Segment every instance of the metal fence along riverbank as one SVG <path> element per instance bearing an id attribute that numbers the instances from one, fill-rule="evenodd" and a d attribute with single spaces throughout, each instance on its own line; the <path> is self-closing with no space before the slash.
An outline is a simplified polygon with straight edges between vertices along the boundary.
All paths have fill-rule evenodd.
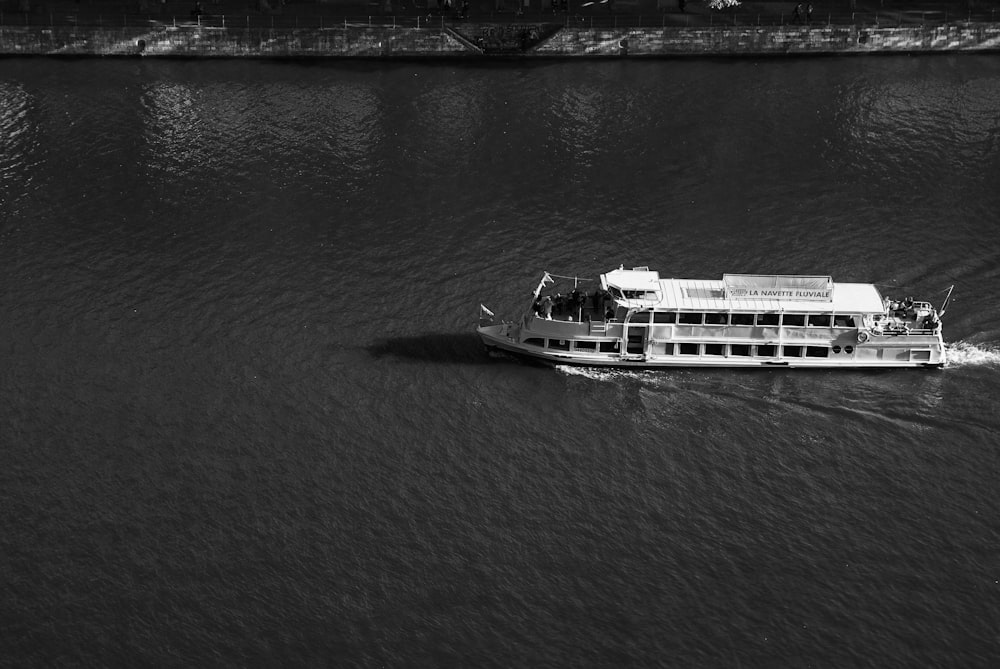
<path id="1" fill-rule="evenodd" d="M 668 57 L 698 55 L 780 55 L 987 51 L 1000 49 L 1000 23 L 895 26 L 830 24 L 815 26 L 732 25 L 699 27 L 597 27 L 544 23 L 434 23 L 413 27 L 348 22 L 326 27 L 301 28 L 265 26 L 248 21 L 216 25 L 193 22 L 147 26 L 0 26 L 0 55 L 316 58 L 485 57 Z"/>

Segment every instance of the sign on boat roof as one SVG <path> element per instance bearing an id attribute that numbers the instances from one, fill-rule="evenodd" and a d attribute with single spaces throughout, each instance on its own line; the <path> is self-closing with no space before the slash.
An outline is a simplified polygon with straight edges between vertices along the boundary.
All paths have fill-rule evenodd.
<path id="1" fill-rule="evenodd" d="M 727 299 L 772 299 L 802 301 L 831 301 L 833 296 L 833 282 L 830 276 L 725 274 L 723 278 Z"/>

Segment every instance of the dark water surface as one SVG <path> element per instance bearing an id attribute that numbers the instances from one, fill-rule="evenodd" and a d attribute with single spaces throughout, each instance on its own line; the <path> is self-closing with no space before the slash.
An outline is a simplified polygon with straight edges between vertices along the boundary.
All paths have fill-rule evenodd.
<path id="1" fill-rule="evenodd" d="M 344 666 L 991 667 L 1000 662 L 1000 235 L 1000 61 L 990 56 L 800 60 L 615 62 L 479 65 L 3 60 L 0 67 L 0 661 L 11 666 Z M 667 371 L 636 373 L 540 368 L 486 355 L 472 333 L 480 300 L 508 318 L 522 309 L 542 271 L 588 275 L 620 265 L 649 265 L 666 276 L 712 278 L 725 272 L 830 273 L 838 280 L 877 282 L 887 294 L 941 300 L 948 285 L 958 286 L 944 323 L 953 363 L 940 371 Z"/>

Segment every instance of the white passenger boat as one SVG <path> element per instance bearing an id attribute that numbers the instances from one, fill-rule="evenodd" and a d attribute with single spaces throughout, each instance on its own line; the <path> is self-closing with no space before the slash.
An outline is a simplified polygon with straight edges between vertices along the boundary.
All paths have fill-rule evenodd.
<path id="1" fill-rule="evenodd" d="M 940 321 L 952 293 L 950 289 L 939 313 L 929 302 L 883 297 L 875 285 L 864 283 L 834 283 L 830 276 L 724 274 L 722 280 L 665 279 L 646 267 L 622 268 L 601 275 L 597 282 L 545 273 L 525 314 L 517 320 L 494 323 L 494 313 L 482 304 L 478 332 L 486 346 L 556 364 L 623 367 L 670 367 L 674 366 L 831 368 L 836 367 L 941 367 L 947 360 Z"/>

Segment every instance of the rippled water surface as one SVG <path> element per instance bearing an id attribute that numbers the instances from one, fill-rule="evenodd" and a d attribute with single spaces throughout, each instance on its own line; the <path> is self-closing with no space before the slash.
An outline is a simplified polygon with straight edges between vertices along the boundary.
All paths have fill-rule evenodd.
<path id="1" fill-rule="evenodd" d="M 1000 653 L 1000 462 L 996 406 L 1000 398 L 1000 64 L 990 56 L 794 60 L 320 65 L 247 62 L 5 60 L 0 62 L 0 550 L 4 586 L 0 654 L 12 666 L 88 665 L 874 667 L 995 666 Z M 839 280 L 876 282 L 886 294 L 940 300 L 956 284 L 944 325 L 952 363 L 940 371 L 605 371 L 534 367 L 485 353 L 472 333 L 481 300 L 505 317 L 518 315 L 542 271 L 589 276 L 619 265 L 649 265 L 666 276 L 712 278 L 726 272 L 829 273 Z"/>

